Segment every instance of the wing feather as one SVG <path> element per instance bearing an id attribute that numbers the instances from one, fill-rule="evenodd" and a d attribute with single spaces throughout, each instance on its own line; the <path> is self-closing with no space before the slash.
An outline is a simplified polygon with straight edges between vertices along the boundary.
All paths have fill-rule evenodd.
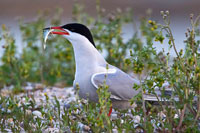
<path id="1" fill-rule="evenodd" d="M 114 97 L 117 97 L 116 101 L 117 100 L 128 100 L 130 99 L 139 93 L 140 90 L 137 90 L 133 89 L 133 85 L 136 83 L 137 84 L 139 84 L 139 81 L 135 79 L 134 79 L 130 76 L 119 69 L 115 68 L 114 69 L 110 69 L 106 72 L 98 73 L 92 75 L 91 80 L 92 83 L 96 89 L 99 89 L 97 88 L 105 83 L 109 86 L 109 90 L 111 93 L 111 97 L 113 97 L 115 99 Z"/>

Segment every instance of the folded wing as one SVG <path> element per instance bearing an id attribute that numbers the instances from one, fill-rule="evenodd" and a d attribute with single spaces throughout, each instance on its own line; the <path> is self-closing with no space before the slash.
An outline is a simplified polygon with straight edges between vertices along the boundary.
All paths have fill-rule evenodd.
<path id="1" fill-rule="evenodd" d="M 107 72 L 97 73 L 92 76 L 91 79 L 92 84 L 98 89 L 98 87 L 103 85 L 105 83 L 109 86 L 109 90 L 111 93 L 111 98 L 113 98 L 117 100 L 129 100 L 133 97 L 138 94 L 140 90 L 136 90 L 133 88 L 134 84 L 139 84 L 139 81 L 135 79 L 134 79 L 127 74 L 120 70 L 121 69 L 114 68 L 112 69 L 108 69 L 108 71 Z"/>

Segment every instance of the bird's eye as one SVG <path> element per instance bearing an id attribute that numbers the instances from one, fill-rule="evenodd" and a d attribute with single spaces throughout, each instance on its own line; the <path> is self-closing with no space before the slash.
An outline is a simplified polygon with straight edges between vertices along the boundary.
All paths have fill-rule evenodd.
<path id="1" fill-rule="evenodd" d="M 75 29 L 70 29 L 71 31 L 75 31 Z"/>

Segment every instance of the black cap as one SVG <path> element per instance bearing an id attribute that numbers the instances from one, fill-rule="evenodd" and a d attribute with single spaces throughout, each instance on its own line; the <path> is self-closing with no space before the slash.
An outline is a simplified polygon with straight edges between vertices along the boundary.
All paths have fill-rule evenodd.
<path id="1" fill-rule="evenodd" d="M 94 47 L 96 47 L 94 42 L 93 39 L 92 35 L 90 31 L 85 25 L 78 23 L 69 23 L 71 24 L 67 24 L 62 26 L 61 27 L 70 31 L 78 33 L 84 36 L 92 43 Z"/>

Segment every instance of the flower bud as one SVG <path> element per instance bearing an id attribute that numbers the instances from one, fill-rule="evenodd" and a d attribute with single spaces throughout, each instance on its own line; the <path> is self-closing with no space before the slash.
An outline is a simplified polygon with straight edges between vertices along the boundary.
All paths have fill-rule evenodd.
<path id="1" fill-rule="evenodd" d="M 108 16 L 109 21 L 114 21 L 116 17 L 114 16 L 116 15 L 110 14 Z"/>
<path id="2" fill-rule="evenodd" d="M 185 36 L 188 37 L 188 33 L 186 31 Z"/>
<path id="3" fill-rule="evenodd" d="M 199 73 L 200 72 L 200 68 L 197 66 L 195 70 L 196 73 Z"/>
<path id="4" fill-rule="evenodd" d="M 152 20 L 149 20 L 148 23 L 151 24 L 153 23 Z"/>
<path id="5" fill-rule="evenodd" d="M 193 19 L 194 14 L 190 14 L 190 19 Z"/>
<path id="6" fill-rule="evenodd" d="M 166 15 L 169 15 L 169 11 L 167 11 L 169 10 L 165 11 Z"/>
<path id="7" fill-rule="evenodd" d="M 160 13 L 163 17 L 164 14 L 164 11 L 160 11 Z"/>
<path id="8" fill-rule="evenodd" d="M 103 7 L 101 10 L 102 13 L 105 13 L 106 11 L 105 7 L 104 9 Z"/>
<path id="9" fill-rule="evenodd" d="M 122 12 L 121 8 L 117 8 L 117 12 L 120 13 Z"/>
<path id="10" fill-rule="evenodd" d="M 163 19 L 166 19 L 167 15 L 163 15 Z"/>
<path id="11" fill-rule="evenodd" d="M 184 55 L 183 54 L 183 49 L 181 49 L 179 53 L 180 56 Z"/>
<path id="12" fill-rule="evenodd" d="M 188 26 L 187 30 L 190 34 L 190 28 Z"/>

